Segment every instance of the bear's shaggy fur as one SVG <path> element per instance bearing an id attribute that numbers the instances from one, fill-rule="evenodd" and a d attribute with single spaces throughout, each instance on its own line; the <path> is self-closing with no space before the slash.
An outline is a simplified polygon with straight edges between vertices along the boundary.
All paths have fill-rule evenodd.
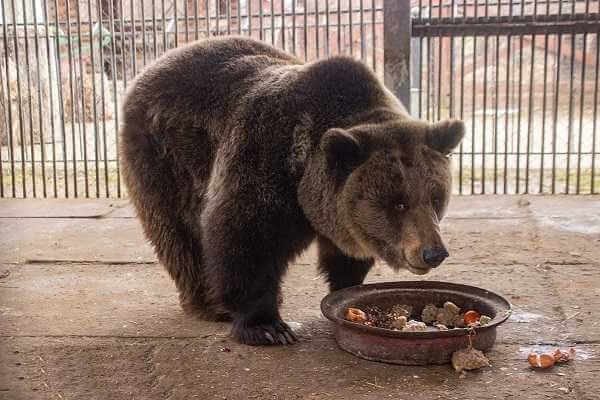
<path id="1" fill-rule="evenodd" d="M 445 211 L 450 191 L 449 154 L 463 136 L 463 123 L 451 120 L 433 124 L 413 119 L 367 67 L 351 58 L 335 57 L 307 64 L 264 43 L 245 38 L 232 37 L 200 41 L 171 51 L 144 70 L 131 85 L 124 101 L 121 140 L 125 182 L 145 231 L 158 256 L 176 283 L 184 309 L 210 319 L 233 320 L 232 336 L 246 344 L 287 344 L 297 340 L 290 328 L 281 320 L 278 308 L 281 281 L 289 261 L 301 253 L 315 238 L 318 243 L 320 269 L 334 290 L 362 283 L 376 256 L 395 268 L 406 268 L 419 275 L 440 264 L 447 255 L 437 226 Z"/>

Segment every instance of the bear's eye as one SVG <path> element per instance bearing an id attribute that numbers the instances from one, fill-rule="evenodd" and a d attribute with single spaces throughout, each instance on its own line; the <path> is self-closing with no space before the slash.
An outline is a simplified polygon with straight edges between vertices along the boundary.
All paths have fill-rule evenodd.
<path id="1" fill-rule="evenodd" d="M 408 206 L 406 204 L 402 203 L 397 203 L 395 207 L 397 211 L 398 211 L 402 212 L 407 210 Z"/>

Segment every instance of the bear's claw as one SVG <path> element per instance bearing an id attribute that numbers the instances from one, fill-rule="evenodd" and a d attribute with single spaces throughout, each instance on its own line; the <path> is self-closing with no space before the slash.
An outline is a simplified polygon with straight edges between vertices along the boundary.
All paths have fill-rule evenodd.
<path id="1" fill-rule="evenodd" d="M 241 343 L 254 346 L 263 345 L 282 345 L 293 344 L 297 342 L 298 338 L 287 324 L 282 321 L 274 321 L 269 324 L 262 324 L 250 326 L 235 326 L 232 332 L 232 336 Z"/>

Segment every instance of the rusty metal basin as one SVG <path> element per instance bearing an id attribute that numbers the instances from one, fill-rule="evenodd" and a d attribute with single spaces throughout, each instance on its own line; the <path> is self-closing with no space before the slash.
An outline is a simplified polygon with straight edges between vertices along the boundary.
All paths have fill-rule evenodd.
<path id="1" fill-rule="evenodd" d="M 344 320 L 344 312 L 349 307 L 361 308 L 371 305 L 386 307 L 396 304 L 405 304 L 412 305 L 415 314 L 420 313 L 424 306 L 431 303 L 441 306 L 445 301 L 451 301 L 463 309 L 473 309 L 494 319 L 486 326 L 475 328 L 471 335 L 472 346 L 483 351 L 489 350 L 495 342 L 497 326 L 506 321 L 511 312 L 511 305 L 506 299 L 499 295 L 481 288 L 453 283 L 434 281 L 406 281 L 359 285 L 330 293 L 321 301 L 321 309 L 325 317 L 335 323 L 335 334 L 338 345 L 345 351 L 367 360 L 406 365 L 442 364 L 450 362 L 452 354 L 459 349 L 467 347 L 469 340 L 469 329 L 454 329 L 446 331 L 403 332 L 368 326 Z"/>

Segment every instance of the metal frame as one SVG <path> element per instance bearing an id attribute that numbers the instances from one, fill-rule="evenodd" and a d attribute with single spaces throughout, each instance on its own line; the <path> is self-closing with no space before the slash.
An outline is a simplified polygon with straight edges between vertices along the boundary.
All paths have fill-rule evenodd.
<path id="1" fill-rule="evenodd" d="M 2 3 L 0 30 L 2 54 L 0 77 L 3 93 L 13 96 L 0 118 L 8 136 L 0 152 L 0 197 L 122 197 L 117 128 L 120 121 L 120 101 L 127 85 L 143 68 L 171 48 L 181 46 L 190 41 L 218 35 L 237 34 L 253 36 L 290 51 L 306 61 L 344 53 L 367 63 L 414 116 L 432 120 L 455 117 L 465 120 L 468 132 L 455 157 L 455 192 L 461 194 L 496 193 L 597 193 L 600 182 L 598 172 L 598 105 L 600 6 L 596 0 L 369 0 L 305 1 L 219 0 L 89 0 L 79 1 L 7 0 Z M 41 7 L 30 7 L 36 1 Z"/>

